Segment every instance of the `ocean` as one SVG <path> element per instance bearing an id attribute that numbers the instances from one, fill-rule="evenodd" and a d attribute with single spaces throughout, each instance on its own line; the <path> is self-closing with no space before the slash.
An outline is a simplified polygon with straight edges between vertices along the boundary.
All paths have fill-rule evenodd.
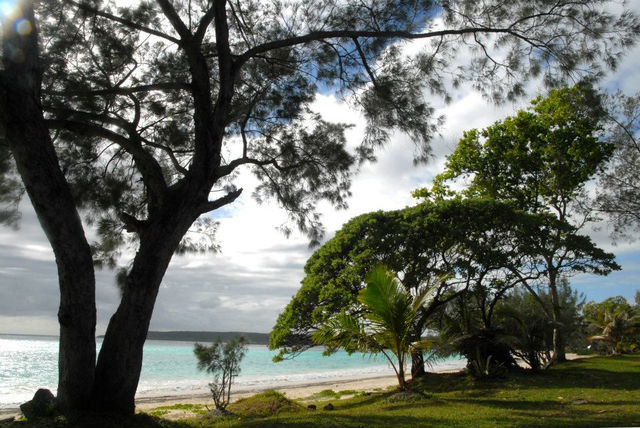
<path id="1" fill-rule="evenodd" d="M 369 378 L 394 375 L 394 371 L 382 355 L 372 357 L 368 355 L 339 352 L 328 357 L 322 356 L 322 348 L 312 348 L 293 359 L 274 364 L 271 359 L 277 353 L 262 345 L 250 345 L 241 365 L 241 374 L 234 380 L 233 391 L 241 392 L 270 387 L 280 387 L 354 379 Z M 0 408 L 13 408 L 30 399 L 38 388 L 48 388 L 55 394 L 57 382 L 57 367 L 58 345 L 57 338 L 48 336 L 0 335 Z M 197 370 L 197 362 L 193 352 L 193 342 L 154 341 L 145 343 L 143 365 L 136 397 L 176 396 L 207 393 L 210 376 Z M 439 369 L 454 369 L 464 367 L 465 360 L 455 359 L 438 362 L 435 367 Z M 98 339 L 97 348 L 102 344 Z"/>

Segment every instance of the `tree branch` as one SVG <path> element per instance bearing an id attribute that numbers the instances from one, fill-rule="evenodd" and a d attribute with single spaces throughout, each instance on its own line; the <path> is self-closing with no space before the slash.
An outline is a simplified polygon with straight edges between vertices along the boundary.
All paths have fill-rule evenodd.
<path id="1" fill-rule="evenodd" d="M 184 41 L 185 42 L 189 42 L 193 40 L 193 36 L 188 28 L 181 19 L 172 4 L 167 0 L 156 0 L 160 7 L 172 26 L 180 36 L 182 42 L 177 42 L 182 45 Z"/>
<path id="2" fill-rule="evenodd" d="M 233 202 L 240 196 L 244 189 L 241 188 L 228 193 L 224 196 L 215 200 L 206 202 L 199 207 L 199 212 L 202 214 L 210 212 Z"/>
<path id="3" fill-rule="evenodd" d="M 88 97 L 114 95 L 130 95 L 135 93 L 157 91 L 182 90 L 191 90 L 191 85 L 187 83 L 175 82 L 163 82 L 153 84 L 143 85 L 132 87 L 117 87 L 93 90 L 91 91 L 61 91 L 43 90 L 44 94 L 55 96 L 62 96 L 66 97 L 71 96 Z"/>
<path id="4" fill-rule="evenodd" d="M 118 16 L 96 9 L 88 4 L 79 2 L 72 0 L 64 0 L 65 2 L 85 11 L 90 12 L 96 15 L 122 24 L 129 28 L 138 30 L 170 41 L 177 44 L 180 44 L 180 40 L 159 31 L 133 22 Z"/>
<path id="5" fill-rule="evenodd" d="M 203 40 L 209 25 L 212 23 L 215 16 L 215 6 L 209 7 L 209 9 L 201 19 L 194 35 L 194 39 L 196 43 L 201 43 Z"/>
<path id="6" fill-rule="evenodd" d="M 347 38 L 351 39 L 360 38 L 401 39 L 409 40 L 478 33 L 495 33 L 510 34 L 521 39 L 528 40 L 510 28 L 469 27 L 455 30 L 444 30 L 421 33 L 413 33 L 409 31 L 396 31 L 346 30 L 320 31 L 311 32 L 304 35 L 268 42 L 254 47 L 246 51 L 236 59 L 236 65 L 239 67 L 254 56 L 270 51 L 312 42 L 335 38 Z"/>
<path id="7" fill-rule="evenodd" d="M 145 184 L 158 202 L 163 200 L 167 187 L 161 168 L 153 156 L 144 149 L 141 144 L 137 143 L 134 139 L 129 138 L 95 124 L 70 120 L 58 119 L 45 120 L 47 125 L 50 129 L 63 129 L 86 136 L 93 136 L 107 139 L 119 145 L 132 156 L 142 177 Z"/>

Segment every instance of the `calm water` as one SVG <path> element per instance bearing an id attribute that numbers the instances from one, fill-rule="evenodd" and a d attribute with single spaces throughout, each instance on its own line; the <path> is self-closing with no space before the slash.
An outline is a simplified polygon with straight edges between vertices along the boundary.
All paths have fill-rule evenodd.
<path id="1" fill-rule="evenodd" d="M 372 357 L 354 354 L 350 356 L 341 351 L 329 357 L 323 357 L 321 349 L 312 349 L 291 360 L 275 364 L 270 360 L 276 353 L 261 345 L 250 345 L 241 367 L 241 373 L 234 383 L 234 391 L 252 390 L 262 386 L 279 386 L 348 379 L 394 375 L 393 370 L 382 356 Z M 57 382 L 57 362 L 58 346 L 57 339 L 53 337 L 0 335 L 0 408 L 14 407 L 30 399 L 37 388 L 43 387 L 51 389 L 55 393 Z M 149 341 L 145 344 L 143 366 L 137 396 L 141 397 L 148 396 L 179 395 L 207 392 L 208 375 L 196 370 L 196 359 L 193 353 L 193 342 Z M 464 366 L 464 361 L 450 359 L 437 365 L 442 368 L 456 368 Z"/>

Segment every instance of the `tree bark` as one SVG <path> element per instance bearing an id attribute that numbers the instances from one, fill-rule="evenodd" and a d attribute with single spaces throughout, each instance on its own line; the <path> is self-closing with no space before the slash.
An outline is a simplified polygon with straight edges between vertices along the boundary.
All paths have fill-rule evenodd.
<path id="1" fill-rule="evenodd" d="M 407 384 L 405 378 L 404 362 L 403 361 L 399 361 L 399 365 L 397 373 L 397 377 L 399 385 L 399 390 L 403 391 L 407 390 Z"/>
<path id="2" fill-rule="evenodd" d="M 557 274 L 555 271 L 551 271 L 549 275 L 549 287 L 552 304 L 552 313 L 554 326 L 553 331 L 553 351 L 552 362 L 562 362 L 566 361 L 565 345 L 560 323 L 560 304 L 557 289 Z"/>
<path id="3" fill-rule="evenodd" d="M 93 406 L 97 409 L 114 413 L 129 415 L 134 413 L 135 407 L 134 400 L 142 365 L 143 349 L 160 285 L 172 257 L 182 237 L 197 217 L 193 210 L 184 210 L 171 208 L 159 215 L 159 220 L 151 223 L 141 237 L 140 246 L 128 275 L 119 307 L 110 320 L 98 358 L 95 376 L 95 383 L 92 396 Z M 189 206 L 174 200 L 174 203 L 168 202 L 169 207 Z"/>
<path id="4" fill-rule="evenodd" d="M 58 316 L 60 327 L 59 356 L 59 376 L 57 396 L 58 406 L 65 410 L 78 410 L 86 407 L 93 385 L 95 362 L 95 328 L 96 320 L 95 297 L 95 280 L 91 252 L 70 189 L 62 172 L 44 119 L 40 102 L 41 70 L 39 60 L 37 34 L 32 5 L 26 1 L 22 8 L 24 15 L 11 21 L 3 21 L 3 69 L 0 73 L 0 120 L 5 128 L 5 135 L 28 195 L 43 229 L 53 249 L 58 270 L 60 295 L 60 302 Z M 24 18 L 30 23 L 31 31 L 23 34 L 17 33 L 15 21 Z"/>
<path id="5" fill-rule="evenodd" d="M 413 350 L 411 353 L 411 364 L 412 362 L 411 371 L 411 375 L 412 379 L 416 379 L 421 377 L 425 375 L 425 371 L 424 356 L 422 351 L 418 350 Z"/>

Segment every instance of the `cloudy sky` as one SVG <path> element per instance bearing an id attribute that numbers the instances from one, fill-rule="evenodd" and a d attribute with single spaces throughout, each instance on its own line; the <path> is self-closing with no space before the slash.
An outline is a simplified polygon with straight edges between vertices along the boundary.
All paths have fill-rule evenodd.
<path id="1" fill-rule="evenodd" d="M 279 314 L 299 287 L 305 261 L 311 254 L 305 237 L 294 233 L 287 239 L 276 228 L 286 220 L 286 214 L 274 204 L 258 205 L 250 196 L 255 181 L 247 173 L 242 178 L 245 191 L 234 205 L 215 215 L 220 222 L 218 237 L 222 250 L 219 254 L 175 256 L 170 266 L 160 291 L 151 325 L 153 330 L 200 330 L 269 332 Z M 391 144 L 379 153 L 379 162 L 363 166 L 353 183 L 349 210 L 337 211 L 327 204 L 320 204 L 328 239 L 352 216 L 379 209 L 398 209 L 415 203 L 410 194 L 411 190 L 429 184 L 435 174 L 442 170 L 445 156 L 452 151 L 463 130 L 484 127 L 524 106 L 527 101 L 497 107 L 485 102 L 480 95 L 467 88 L 463 88 L 455 94 L 453 102 L 439 108 L 448 120 L 433 144 L 434 158 L 426 165 L 412 166 L 413 146 L 405 135 L 395 135 Z M 58 329 L 56 316 L 58 301 L 56 268 L 53 255 L 29 203 L 22 203 L 23 215 L 19 231 L 0 227 L 0 333 L 57 334 Z M 601 300 L 612 295 L 621 295 L 631 299 L 640 286 L 640 242 L 611 244 L 606 225 L 599 230 L 586 230 L 602 247 L 615 253 L 624 270 L 605 277 L 582 275 L 571 278 L 571 285 L 584 293 L 589 300 Z M 620 89 L 630 95 L 640 87 L 640 48 L 636 48 L 601 84 L 609 91 Z M 328 120 L 356 124 L 349 132 L 350 144 L 355 145 L 362 134 L 361 117 L 331 96 L 318 95 L 314 108 Z M 103 333 L 109 318 L 116 308 L 118 297 L 111 270 L 97 271 L 98 334 Z M 532 84 L 529 94 L 534 97 L 539 89 Z"/>

